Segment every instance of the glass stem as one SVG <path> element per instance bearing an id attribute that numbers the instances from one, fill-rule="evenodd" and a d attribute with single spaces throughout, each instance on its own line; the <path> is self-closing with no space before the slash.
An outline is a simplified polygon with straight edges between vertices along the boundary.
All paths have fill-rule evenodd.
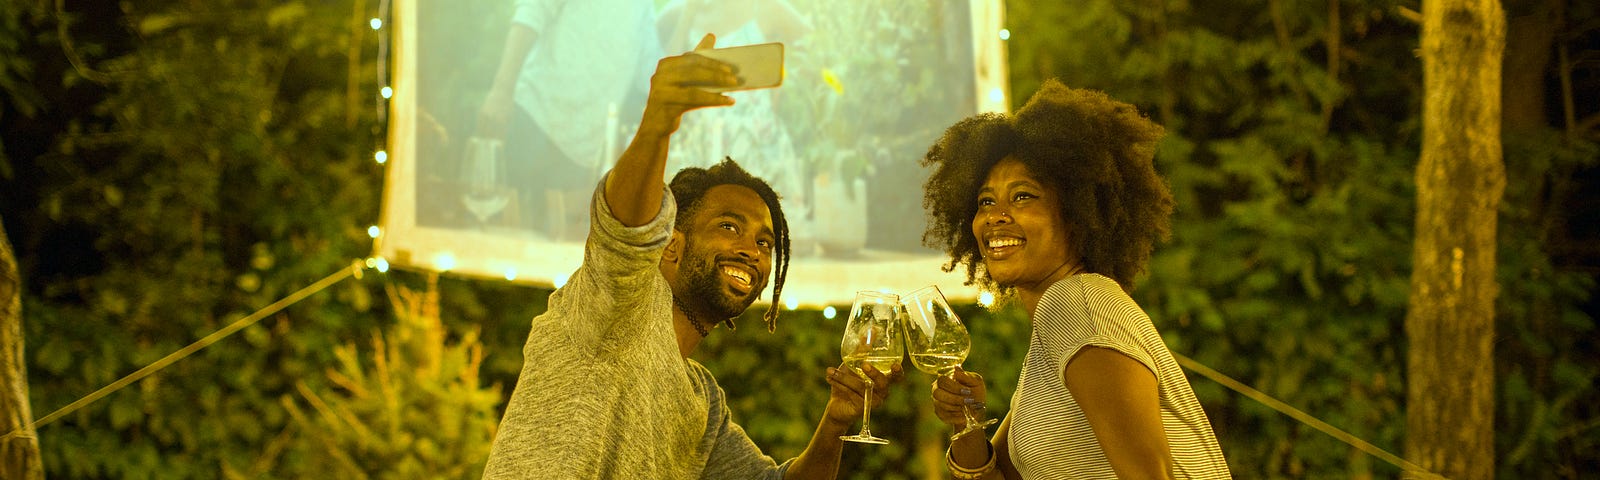
<path id="1" fill-rule="evenodd" d="M 868 427 L 870 420 L 870 399 L 873 387 L 873 382 L 869 379 L 867 382 L 867 386 L 864 394 L 863 409 L 863 427 L 861 435 L 864 436 L 870 436 L 870 432 Z"/>

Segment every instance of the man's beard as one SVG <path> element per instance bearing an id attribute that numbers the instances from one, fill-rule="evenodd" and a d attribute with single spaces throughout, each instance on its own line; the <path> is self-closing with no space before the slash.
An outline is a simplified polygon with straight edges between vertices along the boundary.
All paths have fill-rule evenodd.
<path id="1" fill-rule="evenodd" d="M 686 245 L 687 254 L 683 265 L 689 269 L 684 272 L 686 290 L 682 299 L 684 303 L 697 310 L 713 322 L 717 322 L 739 316 L 758 298 L 764 288 L 765 278 L 753 278 L 750 293 L 743 298 L 730 296 L 713 253 L 697 251 L 692 245 Z"/>

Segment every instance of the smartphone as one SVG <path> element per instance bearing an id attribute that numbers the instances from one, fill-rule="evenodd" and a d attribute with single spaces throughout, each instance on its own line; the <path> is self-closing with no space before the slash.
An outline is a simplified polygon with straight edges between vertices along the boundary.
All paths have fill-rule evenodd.
<path id="1" fill-rule="evenodd" d="M 693 53 L 717 60 L 732 65 L 740 81 L 738 85 L 730 87 L 711 87 L 704 90 L 718 93 L 723 92 L 777 87 L 782 83 L 783 75 L 784 47 L 781 42 L 768 43 L 693 51 Z"/>

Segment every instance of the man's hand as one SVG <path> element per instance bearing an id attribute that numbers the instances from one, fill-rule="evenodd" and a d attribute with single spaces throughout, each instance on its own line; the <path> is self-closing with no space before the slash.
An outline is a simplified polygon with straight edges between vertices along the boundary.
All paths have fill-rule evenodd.
<path id="1" fill-rule="evenodd" d="M 639 129 L 606 179 L 605 198 L 615 218 L 625 226 L 634 227 L 646 224 L 657 215 L 663 196 L 663 181 L 670 136 L 678 127 L 682 113 L 700 108 L 732 105 L 733 99 L 724 95 L 703 90 L 704 86 L 734 86 L 738 81 L 730 66 L 692 52 L 660 60 L 652 77 L 649 94 Z M 707 34 L 696 49 L 708 49 L 714 45 L 715 36 Z"/>
<path id="2" fill-rule="evenodd" d="M 676 131 L 683 113 L 700 108 L 728 106 L 733 104 L 733 99 L 723 94 L 706 91 L 701 87 L 725 87 L 738 85 L 738 78 L 730 65 L 689 52 L 684 54 L 661 59 L 652 77 L 649 94 L 639 130 L 641 135 L 667 136 Z M 715 36 L 708 34 L 696 45 L 695 50 L 714 48 Z"/>
<path id="3" fill-rule="evenodd" d="M 514 101 L 509 88 L 494 88 L 487 96 L 479 111 L 475 132 L 475 136 L 497 139 L 503 139 L 507 133 L 509 121 L 514 105 Z"/>
<path id="4" fill-rule="evenodd" d="M 826 420 L 844 429 L 863 418 L 864 399 L 868 380 L 855 373 L 848 367 L 842 364 L 838 367 L 827 368 L 827 376 L 831 391 L 826 413 Z M 867 365 L 864 371 L 873 384 L 871 405 L 874 409 L 887 398 L 891 386 L 904 379 L 904 373 L 902 367 L 896 363 L 887 374 Z"/>

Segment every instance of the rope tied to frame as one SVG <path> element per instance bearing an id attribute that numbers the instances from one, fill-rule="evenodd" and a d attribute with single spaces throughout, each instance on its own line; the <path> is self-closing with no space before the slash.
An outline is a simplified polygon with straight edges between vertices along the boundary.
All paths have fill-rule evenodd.
<path id="1" fill-rule="evenodd" d="M 1181 366 L 1197 373 L 1234 391 L 1263 404 L 1276 411 L 1292 418 L 1401 469 L 1407 473 L 1427 479 L 1444 479 L 1443 476 L 1433 473 L 1415 464 L 1344 431 L 1232 378 L 1183 355 L 1173 352 L 1173 356 Z"/>
<path id="2" fill-rule="evenodd" d="M 153 374 L 180 360 L 225 338 L 309 296 L 352 276 L 359 278 L 364 267 L 362 261 L 358 260 L 347 267 L 340 269 L 334 273 L 214 332 L 148 365 L 34 421 L 26 427 L 10 431 L 0 437 L 0 442 L 7 442 L 14 438 L 23 438 L 34 435 L 33 431 L 104 397 Z"/>

